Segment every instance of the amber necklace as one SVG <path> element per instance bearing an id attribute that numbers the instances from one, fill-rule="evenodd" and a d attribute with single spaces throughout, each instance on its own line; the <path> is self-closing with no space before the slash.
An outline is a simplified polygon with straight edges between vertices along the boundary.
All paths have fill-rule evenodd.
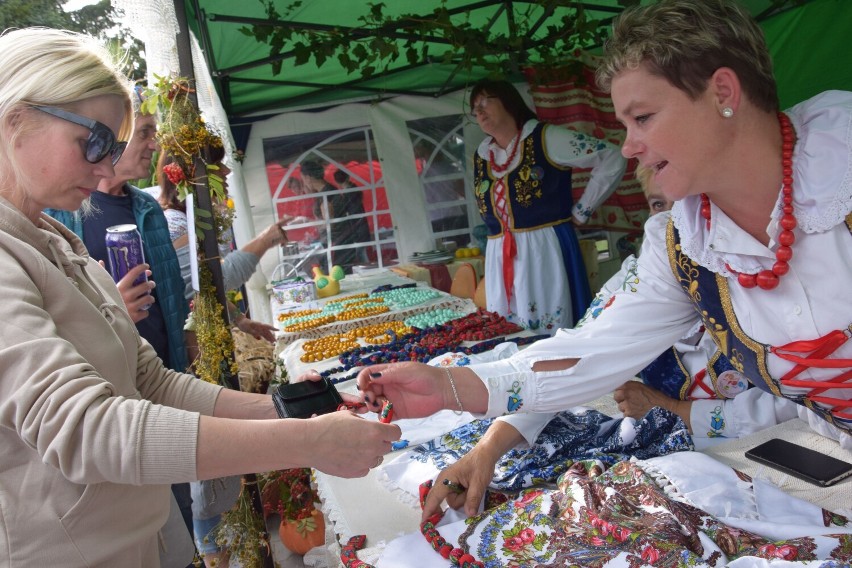
<path id="1" fill-rule="evenodd" d="M 771 270 L 763 270 L 755 274 L 747 274 L 736 271 L 726 264 L 727 269 L 737 276 L 738 283 L 745 288 L 752 288 L 756 286 L 764 290 L 771 290 L 778 286 L 780 277 L 789 272 L 789 262 L 793 257 L 792 245 L 795 241 L 793 230 L 797 225 L 792 202 L 793 185 L 792 160 L 794 145 L 794 131 L 789 119 L 784 113 L 779 112 L 778 116 L 782 137 L 782 187 L 783 215 L 780 221 L 782 231 L 778 238 L 779 246 L 776 251 L 776 261 Z M 700 214 L 706 221 L 706 227 L 709 232 L 711 222 L 711 210 L 709 197 L 702 192 Z"/>

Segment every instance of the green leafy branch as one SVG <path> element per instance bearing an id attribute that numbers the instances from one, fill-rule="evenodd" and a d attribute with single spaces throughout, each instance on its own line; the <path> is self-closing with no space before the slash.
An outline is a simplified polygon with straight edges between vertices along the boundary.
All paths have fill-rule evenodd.
<path id="1" fill-rule="evenodd" d="M 367 12 L 357 18 L 359 25 L 353 28 L 327 27 L 313 29 L 275 24 L 286 20 L 303 3 L 299 0 L 289 5 L 280 14 L 273 0 L 260 0 L 264 5 L 269 23 L 241 27 L 239 32 L 269 46 L 273 74 L 280 74 L 285 53 L 291 55 L 296 66 L 305 65 L 312 60 L 318 68 L 334 59 L 350 74 L 358 72 L 365 79 L 399 61 L 414 65 L 433 61 L 456 65 L 460 71 L 469 71 L 475 68 L 485 69 L 493 76 L 508 76 L 534 61 L 537 67 L 565 67 L 567 54 L 578 48 L 601 44 L 606 34 L 601 21 L 591 17 L 581 3 L 569 0 L 544 0 L 526 5 L 526 9 L 514 12 L 512 21 L 513 34 L 496 33 L 489 21 L 480 27 L 471 20 L 471 12 L 453 13 L 444 0 L 430 13 L 424 15 L 408 14 L 390 16 L 385 14 L 385 3 L 367 3 Z M 533 34 L 542 13 L 550 13 L 558 8 L 567 8 L 566 13 L 556 22 Z M 623 5 L 636 5 L 640 0 L 618 0 Z M 430 44 L 435 52 L 440 45 L 440 53 L 430 53 Z"/>
<path id="2" fill-rule="evenodd" d="M 608 21 L 597 17 L 584 3 L 573 0 L 539 0 L 535 2 L 504 3 L 505 9 L 512 10 L 508 33 L 499 32 L 490 18 L 481 23 L 471 18 L 472 10 L 455 12 L 447 7 L 447 1 L 443 0 L 430 12 L 422 14 L 387 15 L 385 2 L 366 2 L 366 13 L 357 18 L 358 25 L 351 27 L 286 25 L 302 4 L 302 0 L 296 0 L 279 11 L 274 0 L 259 0 L 264 7 L 268 23 L 240 27 L 239 32 L 268 46 L 273 75 L 280 74 L 284 59 L 292 58 L 295 67 L 313 62 L 318 68 L 333 60 L 349 73 L 368 78 L 400 61 L 415 65 L 437 62 L 455 65 L 460 73 L 482 70 L 492 77 L 511 77 L 527 66 L 535 66 L 539 80 L 579 76 L 582 63 L 577 60 L 578 51 L 600 46 L 609 34 Z M 770 6 L 760 14 L 765 17 L 802 4 L 807 0 L 771 0 Z M 563 15 L 538 29 L 542 16 L 555 13 L 560 8 Z M 618 5 L 624 9 L 640 4 L 641 0 L 618 0 Z"/>

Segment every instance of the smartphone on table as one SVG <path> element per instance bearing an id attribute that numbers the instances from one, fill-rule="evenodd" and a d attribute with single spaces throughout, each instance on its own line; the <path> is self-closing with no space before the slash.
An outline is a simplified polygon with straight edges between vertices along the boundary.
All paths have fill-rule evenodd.
<path id="1" fill-rule="evenodd" d="M 788 474 L 823 487 L 828 487 L 852 475 L 852 464 L 814 450 L 782 439 L 774 438 L 749 450 L 744 454 L 747 458 L 771 467 Z"/>

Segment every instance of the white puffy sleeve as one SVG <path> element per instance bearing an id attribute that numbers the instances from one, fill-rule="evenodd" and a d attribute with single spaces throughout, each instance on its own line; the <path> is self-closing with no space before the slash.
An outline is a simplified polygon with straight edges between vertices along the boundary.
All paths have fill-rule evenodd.
<path id="1" fill-rule="evenodd" d="M 666 235 L 664 218 L 654 222 L 655 216 L 646 224 L 646 234 L 637 268 L 635 283 L 631 289 L 617 292 L 612 301 L 596 318 L 578 329 L 559 330 L 554 337 L 537 342 L 509 359 L 470 366 L 484 383 L 489 393 L 488 417 L 523 412 L 556 412 L 580 405 L 608 393 L 634 376 L 660 353 L 675 343 L 691 329 L 698 317 L 689 299 L 673 276 L 667 256 L 665 241 Z M 537 361 L 576 359 L 578 363 L 566 371 L 533 372 L 532 367 Z"/>
<path id="2" fill-rule="evenodd" d="M 625 172 L 627 163 L 619 148 L 607 142 L 585 134 L 573 131 L 554 125 L 546 125 L 544 133 L 545 152 L 550 160 L 562 166 L 588 168 L 592 170 L 584 192 L 573 208 L 573 215 L 578 223 L 585 223 L 592 214 L 615 189 Z"/>

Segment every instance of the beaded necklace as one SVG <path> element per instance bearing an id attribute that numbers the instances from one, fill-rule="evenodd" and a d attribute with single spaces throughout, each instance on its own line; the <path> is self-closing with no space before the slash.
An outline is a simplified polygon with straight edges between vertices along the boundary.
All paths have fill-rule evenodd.
<path id="1" fill-rule="evenodd" d="M 778 286 L 780 277 L 786 274 L 789 270 L 789 262 L 793 257 L 792 245 L 795 241 L 793 230 L 797 225 L 792 202 L 793 183 L 792 164 L 792 156 L 795 143 L 795 132 L 786 114 L 779 112 L 778 117 L 782 138 L 782 173 L 783 215 L 780 221 L 782 230 L 778 238 L 779 246 L 776 251 L 776 261 L 771 270 L 763 270 L 755 274 L 747 274 L 736 271 L 726 264 L 727 269 L 737 276 L 738 283 L 744 288 L 752 288 L 756 286 L 763 290 L 771 290 Z M 709 232 L 711 224 L 711 210 L 709 198 L 706 194 L 701 194 L 701 201 L 700 214 L 706 221 L 706 227 Z"/>
<path id="2" fill-rule="evenodd" d="M 322 361 L 358 347 L 358 338 L 362 338 L 369 344 L 383 344 L 393 340 L 397 335 L 411 332 L 411 328 L 399 319 L 388 322 L 359 327 L 345 333 L 328 335 L 317 339 L 306 341 L 302 346 L 304 353 L 299 360 L 305 363 Z"/>
<path id="3" fill-rule="evenodd" d="M 393 286 L 395 285 L 388 284 L 382 285 L 377 287 L 371 291 L 371 295 L 373 294 L 377 294 L 381 292 L 385 292 L 391 290 L 403 289 L 417 287 L 416 281 L 411 283 L 404 284 Z"/>
<path id="4" fill-rule="evenodd" d="M 412 361 L 425 362 L 435 357 L 451 351 L 455 351 L 467 354 L 476 354 L 491 350 L 497 345 L 504 342 L 512 342 L 519 346 L 527 345 L 550 337 L 547 333 L 533 336 L 512 338 L 497 337 L 478 343 L 470 347 L 464 347 L 436 349 L 435 354 L 418 352 L 418 348 L 412 346 L 409 350 L 399 349 L 389 355 L 381 355 L 371 352 L 370 347 L 358 347 L 350 351 L 340 354 L 339 359 L 342 365 L 320 372 L 321 377 L 328 378 L 333 385 L 344 382 L 357 376 L 361 368 L 385 362 Z M 385 349 L 392 345 L 410 345 L 411 338 L 418 337 L 420 334 L 410 334 L 381 347 Z M 354 369 L 352 373 L 338 377 L 332 377 L 332 375 L 348 371 Z M 413 353 L 415 358 L 410 358 Z M 369 355 L 360 356 L 365 353 Z"/>
<path id="5" fill-rule="evenodd" d="M 399 288 L 382 291 L 371 294 L 371 297 L 380 299 L 392 305 L 397 308 L 403 308 L 420 304 L 440 296 L 440 293 L 436 290 L 424 287 L 411 287 L 407 288 Z"/>
<path id="6" fill-rule="evenodd" d="M 495 173 L 500 174 L 505 172 L 516 156 L 521 137 L 521 133 L 519 130 L 514 139 L 514 143 L 505 163 L 501 165 L 496 163 L 493 149 L 489 151 L 489 163 L 491 168 Z"/>
<path id="7" fill-rule="evenodd" d="M 445 559 L 449 560 L 452 566 L 463 568 L 484 568 L 483 562 L 476 560 L 473 556 L 462 549 L 451 545 L 442 537 L 436 527 L 437 524 L 444 515 L 444 511 L 440 511 L 421 523 L 420 528 L 421 532 L 433 549 Z M 345 568 L 374 568 L 373 566 L 357 558 L 357 551 L 363 549 L 366 543 L 366 535 L 357 535 L 350 538 L 346 545 L 341 548 L 340 559 Z M 421 508 L 425 505 L 426 498 L 433 485 L 432 479 L 420 484 L 419 491 L 419 497 Z"/>
<path id="8" fill-rule="evenodd" d="M 440 510 L 421 523 L 420 528 L 421 532 L 433 549 L 446 559 L 454 566 L 461 568 L 484 568 L 483 562 L 479 561 L 471 554 L 458 547 L 454 547 L 445 540 L 440 534 L 436 526 L 446 512 Z M 433 480 L 428 480 L 420 485 L 419 489 L 419 493 L 421 508 L 425 505 L 426 498 L 433 485 Z"/>
<path id="9" fill-rule="evenodd" d="M 423 329 L 436 326 L 464 316 L 464 314 L 450 309 L 439 308 L 418 314 L 413 315 L 405 319 L 405 323 L 412 327 Z"/>
<path id="10" fill-rule="evenodd" d="M 353 373 L 336 378 L 331 376 L 354 369 L 382 363 L 390 363 L 406 361 L 426 362 L 437 356 L 450 352 L 457 352 L 469 355 L 481 353 L 492 349 L 498 344 L 509 341 L 522 346 L 551 336 L 545 334 L 507 339 L 504 334 L 516 333 L 522 331 L 521 327 L 508 321 L 498 314 L 481 309 L 477 311 L 447 324 L 424 328 L 416 328 L 410 333 L 402 334 L 390 329 L 388 335 L 392 340 L 380 345 L 359 346 L 339 354 L 338 360 L 342 365 L 322 371 L 320 375 L 328 379 L 334 384 L 346 381 L 357 375 L 358 369 Z M 462 346 L 463 341 L 480 341 L 472 346 Z"/>

